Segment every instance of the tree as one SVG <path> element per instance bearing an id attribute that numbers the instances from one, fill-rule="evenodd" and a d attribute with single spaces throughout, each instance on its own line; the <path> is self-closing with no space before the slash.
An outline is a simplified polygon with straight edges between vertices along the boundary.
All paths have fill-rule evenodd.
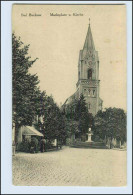
<path id="1" fill-rule="evenodd" d="M 80 136 L 86 134 L 88 131 L 89 126 L 92 127 L 93 125 L 93 118 L 92 114 L 88 112 L 88 110 L 86 102 L 84 97 L 83 94 L 81 94 L 79 99 L 73 99 L 73 100 L 70 104 L 66 105 L 63 111 L 63 114 L 64 112 L 67 119 L 67 128 L 69 126 L 68 134 L 70 135 L 74 133 Z M 71 124 L 68 125 L 68 123 L 69 123 Z"/>
<path id="2" fill-rule="evenodd" d="M 36 114 L 37 108 L 36 109 L 37 104 L 37 100 L 40 96 L 40 91 L 38 87 L 37 86 L 39 82 L 38 78 L 36 74 L 32 75 L 29 72 L 29 68 L 36 62 L 37 58 L 33 60 L 32 61 L 30 56 L 28 56 L 29 45 L 24 45 L 24 43 L 20 40 L 20 36 L 19 38 L 16 37 L 14 33 L 13 32 L 12 39 L 12 70 L 13 76 L 12 80 L 13 88 L 13 96 L 12 94 L 13 102 L 13 122 L 15 123 L 16 133 L 16 137 L 19 128 L 24 125 L 32 125 L 32 123 Z"/>
<path id="3" fill-rule="evenodd" d="M 58 122 L 57 126 L 56 135 L 57 140 L 62 141 L 60 142 L 65 143 L 67 137 L 66 126 L 66 117 L 63 115 L 62 115 L 61 111 L 59 111 L 58 118 Z"/>
<path id="4" fill-rule="evenodd" d="M 106 118 L 105 117 L 106 113 L 101 111 L 102 110 L 98 111 L 98 112 L 94 118 L 94 122 L 93 135 L 94 137 L 98 136 L 99 138 L 104 139 L 107 134 L 107 133 L 106 129 L 107 131 L 106 125 Z"/>
<path id="5" fill-rule="evenodd" d="M 34 126 L 39 130 L 43 130 L 45 138 L 51 140 L 56 138 L 59 139 L 65 139 L 66 134 L 65 131 L 65 125 L 64 116 L 62 116 L 60 109 L 54 101 L 52 97 L 53 96 L 47 96 L 45 91 L 41 92 L 38 86 L 39 80 L 38 81 L 38 76 L 36 74 L 32 75 L 29 72 L 29 68 L 36 62 L 37 58 L 31 61 L 31 57 L 27 55 L 29 50 L 29 45 L 24 45 L 24 43 L 18 38 L 13 33 L 12 38 L 12 53 L 13 75 L 13 122 L 15 123 L 16 133 L 16 138 L 17 136 L 18 130 L 21 126 L 26 125 L 32 125 L 34 121 Z M 43 117 L 43 121 L 38 120 L 35 124 L 35 119 L 38 115 L 38 118 Z"/>
<path id="6" fill-rule="evenodd" d="M 100 135 L 98 136 L 103 139 L 106 137 L 104 136 L 111 138 L 116 138 L 117 140 L 126 141 L 126 114 L 123 109 L 117 108 L 108 108 L 104 110 L 106 111 L 99 111 L 95 117 L 94 120 L 95 129 L 94 132 L 95 135 Z"/>
<path id="7" fill-rule="evenodd" d="M 66 118 L 65 124 L 66 134 L 67 137 L 70 137 L 74 134 L 78 134 L 79 132 L 79 125 L 78 121 L 73 120 L 69 119 Z"/>
<path id="8" fill-rule="evenodd" d="M 38 110 L 38 116 L 42 116 L 43 117 L 43 121 L 39 121 L 36 125 L 35 123 L 36 128 L 43 130 L 44 138 L 47 140 L 51 141 L 55 139 L 60 140 L 64 140 L 66 136 L 65 127 L 65 118 L 62 114 L 59 108 L 55 102 L 52 96 L 47 96 L 46 94 L 42 94 L 41 98 L 41 102 L 40 107 Z"/>
<path id="9" fill-rule="evenodd" d="M 77 114 L 76 110 L 77 112 L 78 101 L 75 97 L 73 100 L 73 101 L 63 107 L 62 114 L 64 113 L 67 119 L 70 120 L 78 120 Z"/>
<path id="10" fill-rule="evenodd" d="M 78 102 L 75 112 L 76 121 L 77 119 L 79 123 L 79 127 L 78 127 L 81 134 L 82 136 L 82 134 L 86 134 L 88 131 L 89 125 L 92 125 L 90 124 L 89 123 L 90 120 L 89 119 L 90 114 L 89 114 L 86 102 L 84 97 L 81 93 L 81 95 Z"/>

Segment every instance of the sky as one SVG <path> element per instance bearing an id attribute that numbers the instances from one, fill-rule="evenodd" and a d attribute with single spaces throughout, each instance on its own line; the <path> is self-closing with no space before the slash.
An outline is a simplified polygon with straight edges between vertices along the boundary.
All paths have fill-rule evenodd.
<path id="1" fill-rule="evenodd" d="M 41 90 L 45 90 L 48 95 L 52 95 L 54 99 L 59 105 L 64 103 L 66 99 L 76 91 L 76 85 L 78 77 L 78 64 L 79 52 L 83 47 L 87 32 L 90 17 L 90 22 L 92 34 L 96 50 L 98 51 L 100 63 L 99 68 L 100 90 L 100 97 L 103 101 L 103 108 L 112 107 L 122 108 L 126 111 L 126 70 L 127 72 L 126 63 L 126 9 L 125 5 L 14 5 L 12 11 L 12 29 L 18 37 L 19 35 L 24 44 L 30 44 L 29 54 L 33 59 L 37 57 L 39 58 L 35 63 L 30 70 L 31 74 L 37 73 L 40 81 L 39 85 Z M 52 12 L 54 14 L 67 14 L 67 16 L 51 16 Z M 33 16 L 36 14 L 42 16 Z"/>

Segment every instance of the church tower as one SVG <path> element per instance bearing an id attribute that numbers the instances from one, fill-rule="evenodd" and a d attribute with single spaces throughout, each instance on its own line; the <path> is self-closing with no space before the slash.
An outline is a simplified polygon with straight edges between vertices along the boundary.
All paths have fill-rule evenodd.
<path id="1" fill-rule="evenodd" d="M 99 73 L 99 60 L 98 53 L 95 49 L 95 47 L 92 35 L 90 24 L 89 25 L 88 30 L 83 48 L 84 49 L 80 50 L 79 56 L 78 69 L 78 81 L 76 85 L 77 89 L 76 95 L 80 96 L 82 92 L 83 96 L 84 95 L 88 108 L 89 112 L 93 114 L 94 117 L 98 111 L 102 109 L 102 101 L 99 97 L 100 86 Z"/>

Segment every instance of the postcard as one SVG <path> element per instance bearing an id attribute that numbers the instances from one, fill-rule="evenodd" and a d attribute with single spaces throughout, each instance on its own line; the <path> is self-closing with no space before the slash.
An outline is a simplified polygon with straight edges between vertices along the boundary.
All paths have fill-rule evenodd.
<path id="1" fill-rule="evenodd" d="M 127 81 L 126 42 L 126 5 L 119 4 L 115 5 L 89 4 L 70 5 L 22 4 L 13 4 L 12 10 L 12 103 L 12 183 L 16 186 L 88 186 L 118 187 L 127 185 L 127 107 L 126 103 L 127 99 L 126 88 Z"/>

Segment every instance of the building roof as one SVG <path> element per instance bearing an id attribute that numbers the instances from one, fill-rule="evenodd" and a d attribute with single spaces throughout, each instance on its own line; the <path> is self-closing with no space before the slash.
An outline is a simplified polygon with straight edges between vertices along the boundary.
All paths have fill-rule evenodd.
<path id="1" fill-rule="evenodd" d="M 65 102 L 65 104 L 70 104 L 75 98 L 75 92 L 73 95 L 68 98 L 67 99 Z"/>
<path id="2" fill-rule="evenodd" d="M 78 89 L 75 93 L 68 98 L 66 100 L 62 106 L 68 105 L 72 103 L 75 99 L 78 99 Z"/>
<path id="3" fill-rule="evenodd" d="M 32 126 L 25 126 L 24 125 L 22 134 L 25 135 L 32 135 L 39 136 L 43 136 L 43 134 L 38 131 Z"/>

